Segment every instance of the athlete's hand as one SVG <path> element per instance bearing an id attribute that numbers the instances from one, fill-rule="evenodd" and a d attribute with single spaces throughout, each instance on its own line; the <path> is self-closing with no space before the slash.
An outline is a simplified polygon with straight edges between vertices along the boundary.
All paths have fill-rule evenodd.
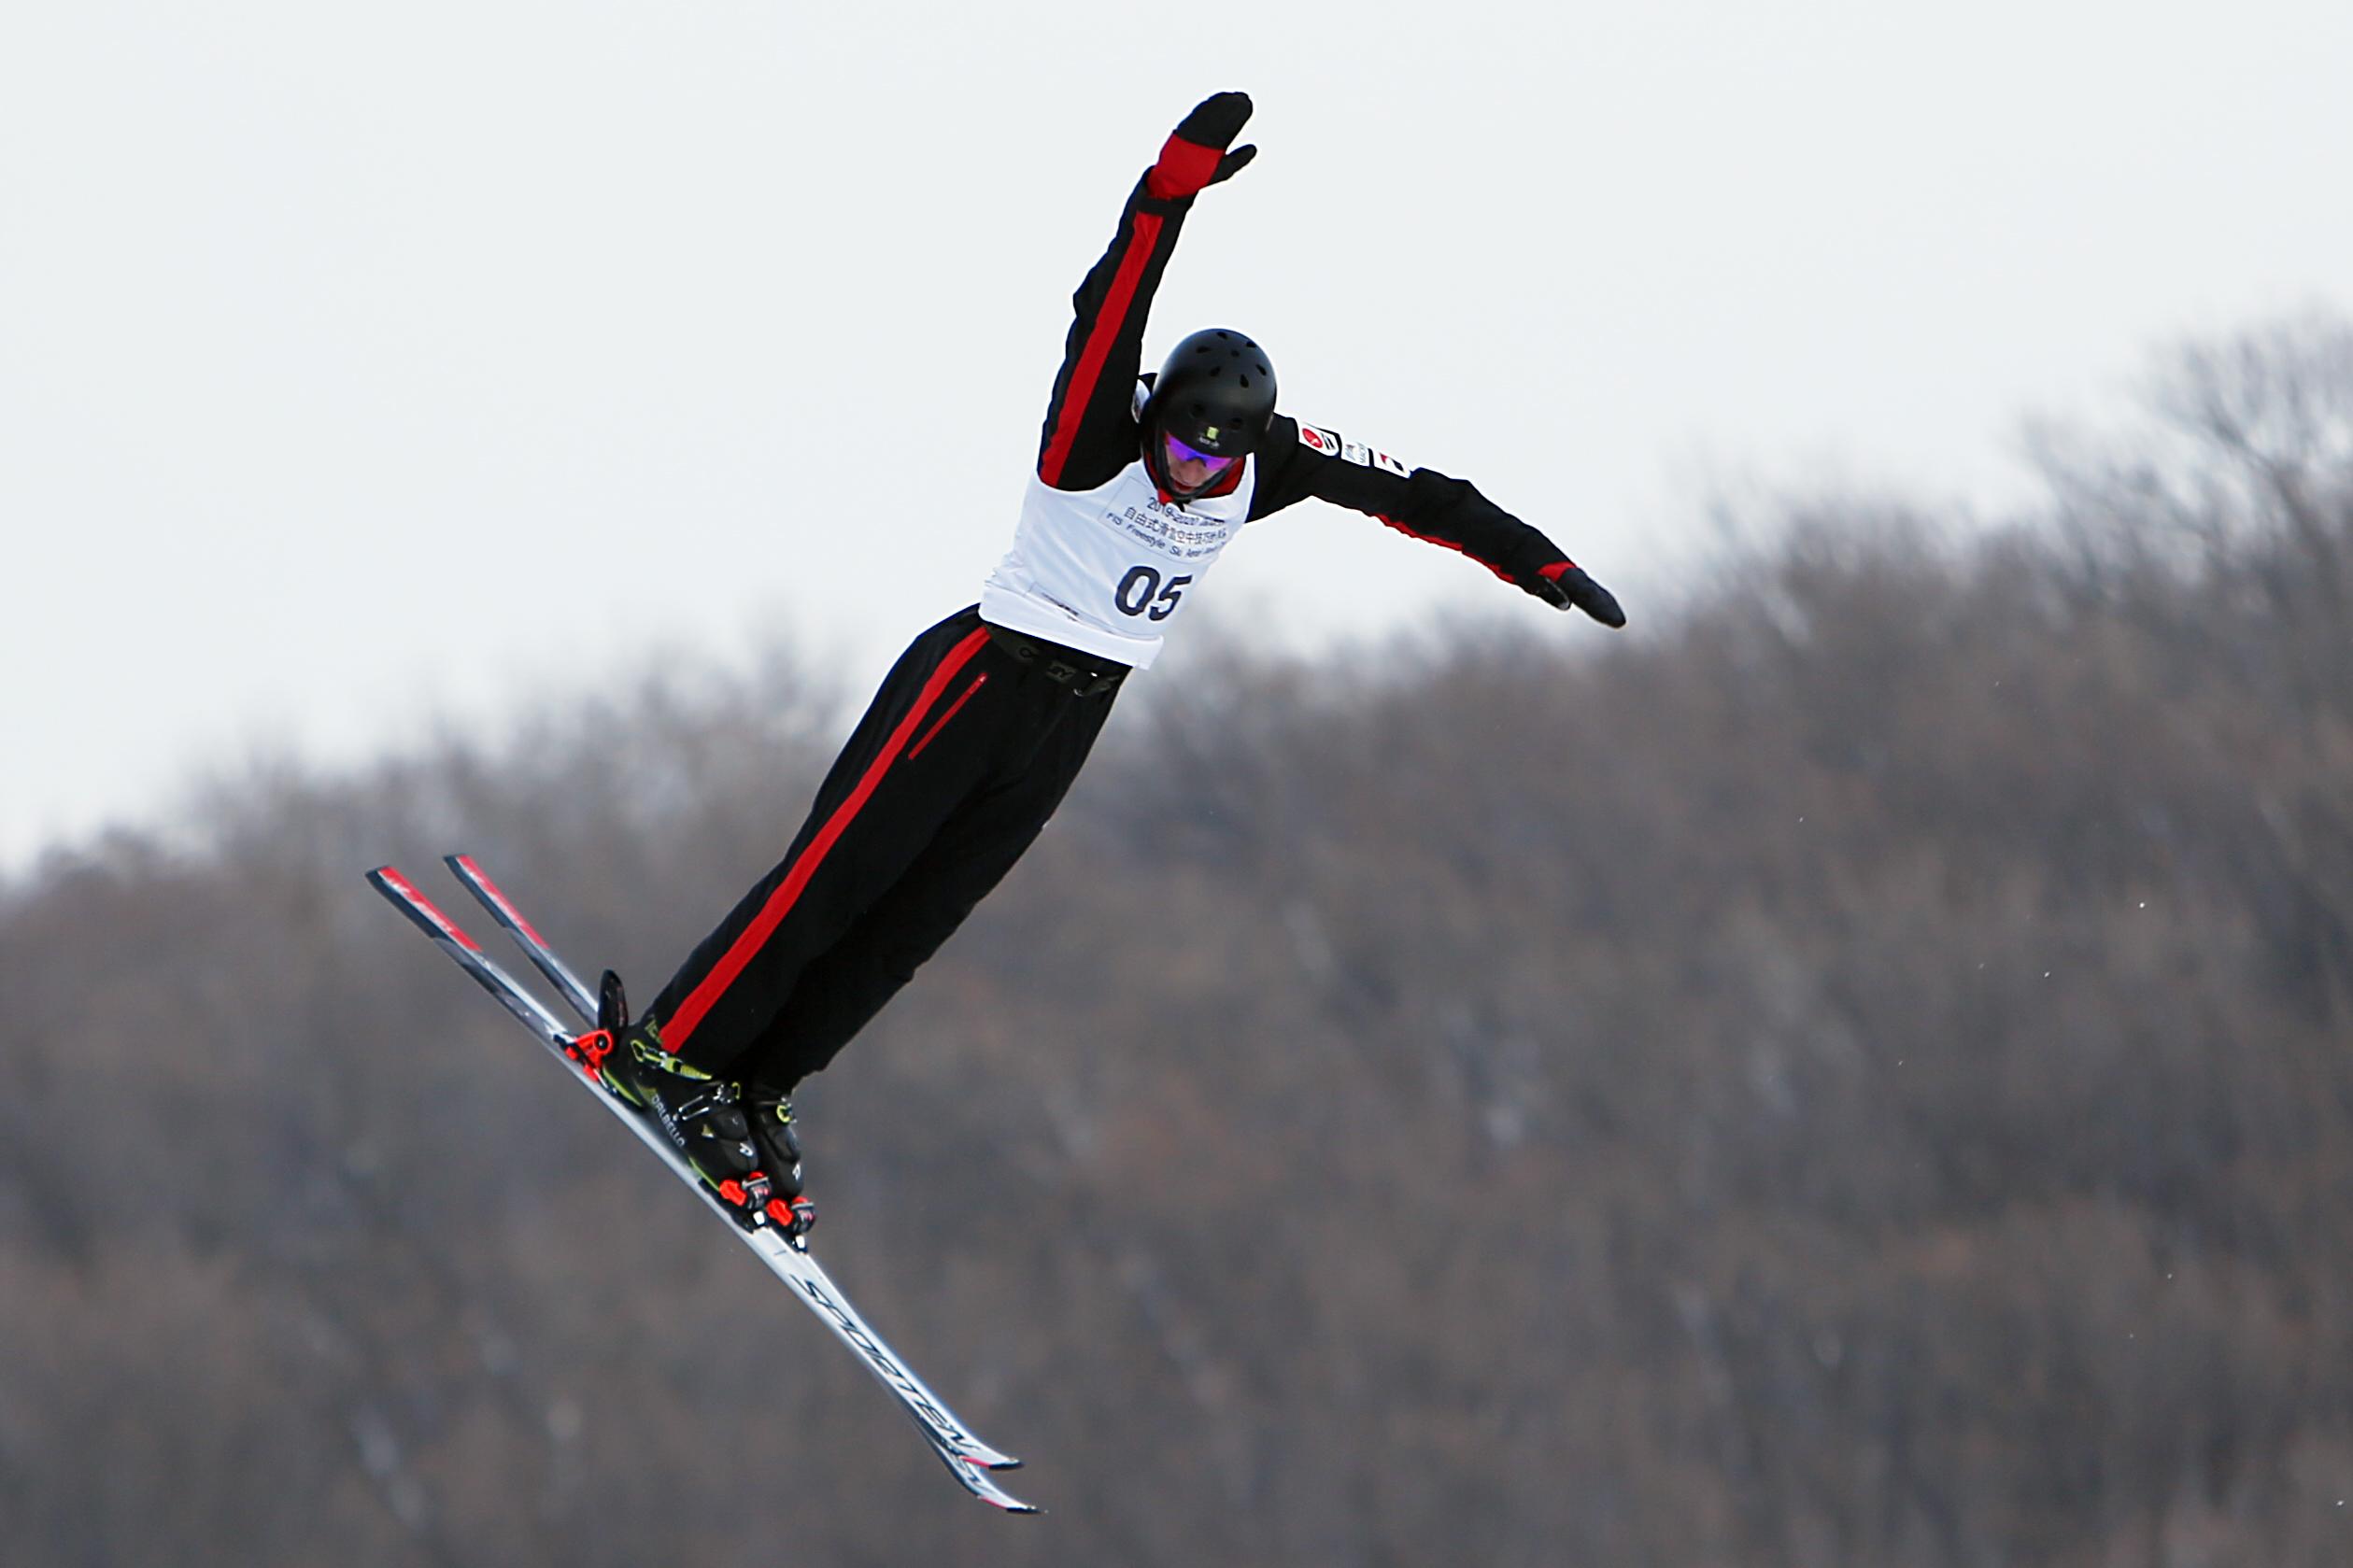
<path id="1" fill-rule="evenodd" d="M 1220 159 L 1215 171 L 1210 177 L 1209 184 L 1219 183 L 1230 177 L 1253 160 L 1257 152 L 1254 144 L 1246 144 L 1224 154 Z"/>
<path id="2" fill-rule="evenodd" d="M 1566 560 L 1540 569 L 1537 594 L 1559 609 L 1578 608 L 1606 626 L 1615 629 L 1625 626 L 1625 616 L 1615 597 L 1580 568 Z"/>
<path id="3" fill-rule="evenodd" d="M 1195 195 L 1207 186 L 1227 178 L 1250 162 L 1257 151 L 1253 144 L 1227 150 L 1254 110 L 1247 93 L 1226 91 L 1203 100 L 1184 120 L 1169 138 L 1148 177 L 1150 194 L 1164 199 Z"/>
<path id="4" fill-rule="evenodd" d="M 1217 149 L 1222 155 L 1206 183 L 1216 183 L 1230 177 L 1255 156 L 1254 144 L 1226 151 L 1253 113 L 1254 105 L 1245 92 L 1226 92 L 1214 94 L 1196 106 L 1177 127 L 1174 137 L 1198 146 Z"/>

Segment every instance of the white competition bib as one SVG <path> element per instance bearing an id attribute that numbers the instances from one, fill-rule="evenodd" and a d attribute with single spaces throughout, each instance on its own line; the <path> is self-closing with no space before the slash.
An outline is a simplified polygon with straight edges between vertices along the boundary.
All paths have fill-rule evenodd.
<path id="1" fill-rule="evenodd" d="M 1012 548 L 984 584 L 979 612 L 985 620 L 1140 669 L 1156 657 L 1167 624 L 1188 605 L 1201 578 L 1248 516 L 1256 472 L 1246 458 L 1244 475 L 1230 493 L 1179 505 L 1162 501 L 1140 457 L 1103 486 L 1088 491 L 1060 491 L 1031 476 Z"/>

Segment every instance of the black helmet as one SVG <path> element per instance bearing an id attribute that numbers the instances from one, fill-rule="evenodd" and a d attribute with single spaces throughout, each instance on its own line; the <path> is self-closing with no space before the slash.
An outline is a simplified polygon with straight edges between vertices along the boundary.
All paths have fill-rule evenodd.
<path id="1" fill-rule="evenodd" d="M 1276 382 L 1266 351 L 1245 334 L 1226 329 L 1206 329 L 1184 337 L 1167 357 L 1141 414 L 1143 456 L 1148 473 L 1162 491 L 1174 495 L 1198 493 L 1207 484 L 1184 492 L 1173 484 L 1169 470 L 1168 439 L 1171 437 L 1211 459 L 1237 459 L 1254 451 L 1267 431 L 1275 408 Z"/>

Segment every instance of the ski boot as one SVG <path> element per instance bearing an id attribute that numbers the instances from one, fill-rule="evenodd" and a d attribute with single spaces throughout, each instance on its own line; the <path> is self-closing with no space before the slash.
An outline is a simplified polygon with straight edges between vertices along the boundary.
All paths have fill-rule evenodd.
<path id="1" fill-rule="evenodd" d="M 607 970 L 601 985 L 598 1028 L 575 1038 L 574 1052 L 600 1083 L 623 1104 L 653 1120 L 699 1180 L 746 1228 L 764 1222 L 765 1181 L 758 1182 L 758 1159 L 740 1104 L 740 1086 L 697 1070 L 663 1047 L 654 1022 L 631 1023 L 618 976 Z"/>
<path id="2" fill-rule="evenodd" d="M 796 1129 L 794 1109 L 787 1095 L 755 1082 L 747 1085 L 743 1098 L 750 1135 L 772 1190 L 769 1215 L 790 1236 L 803 1236 L 815 1221 L 815 1206 L 804 1194 L 801 1147 Z"/>
<path id="3" fill-rule="evenodd" d="M 795 1238 L 814 1224 L 815 1208 L 801 1194 L 797 1144 L 791 1138 L 788 1103 L 779 1120 L 772 1108 L 768 1115 L 783 1130 L 781 1142 L 773 1133 L 757 1143 L 743 1109 L 743 1085 L 697 1070 L 664 1047 L 653 1020 L 631 1024 L 619 977 L 608 970 L 602 980 L 597 1029 L 575 1039 L 574 1053 L 616 1099 L 649 1117 L 666 1132 L 672 1145 L 711 1193 L 746 1230 L 774 1224 Z M 790 1193 L 781 1193 L 763 1167 L 764 1151 L 771 1145 L 790 1152 Z"/>

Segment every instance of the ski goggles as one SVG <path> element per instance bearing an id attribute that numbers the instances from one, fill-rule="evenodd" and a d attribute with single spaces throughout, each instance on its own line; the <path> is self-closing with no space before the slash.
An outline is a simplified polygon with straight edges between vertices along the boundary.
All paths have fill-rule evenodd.
<path id="1" fill-rule="evenodd" d="M 1168 461 L 1172 466 L 1179 462 L 1190 460 L 1205 463 L 1212 475 L 1222 473 L 1239 459 L 1235 457 L 1214 455 L 1198 450 L 1172 434 L 1164 435 L 1165 450 Z"/>

